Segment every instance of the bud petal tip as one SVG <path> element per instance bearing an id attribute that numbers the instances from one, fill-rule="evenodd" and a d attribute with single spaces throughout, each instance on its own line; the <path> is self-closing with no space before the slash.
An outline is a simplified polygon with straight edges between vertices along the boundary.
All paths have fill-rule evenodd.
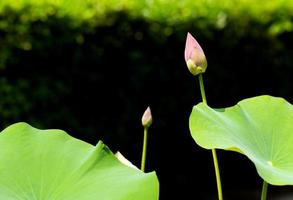
<path id="1" fill-rule="evenodd" d="M 152 116 L 150 107 L 147 107 L 147 108 L 144 113 L 142 117 L 142 125 L 145 127 L 149 127 L 152 123 Z"/>
<path id="2" fill-rule="evenodd" d="M 115 153 L 115 157 L 123 164 L 129 167 L 139 170 L 139 169 L 128 160 L 118 151 Z"/>
<path id="3" fill-rule="evenodd" d="M 205 71 L 207 67 L 207 63 L 206 58 L 204 52 L 199 44 L 193 36 L 188 32 L 187 35 L 185 49 L 184 55 L 187 66 L 190 72 L 194 75 L 196 75 L 205 72 Z"/>

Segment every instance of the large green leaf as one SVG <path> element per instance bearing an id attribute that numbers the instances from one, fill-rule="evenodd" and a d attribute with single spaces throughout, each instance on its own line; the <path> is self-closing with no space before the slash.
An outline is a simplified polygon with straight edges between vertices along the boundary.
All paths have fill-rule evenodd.
<path id="1" fill-rule="evenodd" d="M 255 165 L 260 176 L 270 184 L 279 185 L 293 185 L 293 106 L 284 99 L 270 96 L 259 96 L 241 101 L 236 105 L 232 107 L 221 109 L 213 109 L 205 104 L 201 103 L 194 107 L 190 117 L 190 129 L 192 136 L 198 145 L 204 148 L 210 149 L 215 148 L 236 151 L 246 155 Z"/>
<path id="2" fill-rule="evenodd" d="M 154 172 L 145 174 L 139 170 L 129 167 L 121 163 L 105 145 L 101 142 L 94 146 L 74 138 L 60 130 L 40 130 L 32 127 L 25 123 L 17 123 L 3 130 L 0 135 L 0 199 L 11 200 L 72 200 L 76 199 L 81 200 L 157 200 L 159 187 L 157 178 Z"/>

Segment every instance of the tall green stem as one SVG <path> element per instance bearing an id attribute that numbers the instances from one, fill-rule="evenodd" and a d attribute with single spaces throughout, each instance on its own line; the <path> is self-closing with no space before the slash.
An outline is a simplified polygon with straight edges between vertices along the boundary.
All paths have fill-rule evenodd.
<path id="1" fill-rule="evenodd" d="M 267 198 L 268 183 L 264 180 L 263 183 L 261 196 L 261 200 L 266 200 Z"/>
<path id="2" fill-rule="evenodd" d="M 214 165 L 216 178 L 218 194 L 218 198 L 219 200 L 223 200 L 222 190 L 220 174 L 218 162 L 216 151 L 215 149 L 212 149 L 212 153 Z M 203 78 L 202 74 L 200 74 L 198 75 L 199 79 L 200 89 L 203 103 L 207 104 L 207 102 L 205 92 L 203 80 Z"/>
<path id="3" fill-rule="evenodd" d="M 217 156 L 216 151 L 215 149 L 212 149 L 212 153 L 214 165 L 215 170 L 216 178 L 218 193 L 218 198 L 219 200 L 223 200 L 222 188 L 221 183 L 220 173 L 219 168 Z"/>
<path id="4" fill-rule="evenodd" d="M 144 173 L 145 169 L 146 156 L 147 148 L 147 141 L 148 131 L 148 127 L 144 127 L 144 132 L 143 147 L 142 153 L 141 166 L 141 171 L 143 171 Z"/>
<path id="5" fill-rule="evenodd" d="M 199 81 L 201 94 L 202 99 L 203 103 L 207 104 L 206 96 L 204 87 L 203 78 L 202 74 L 199 74 L 198 77 L 199 77 Z"/>

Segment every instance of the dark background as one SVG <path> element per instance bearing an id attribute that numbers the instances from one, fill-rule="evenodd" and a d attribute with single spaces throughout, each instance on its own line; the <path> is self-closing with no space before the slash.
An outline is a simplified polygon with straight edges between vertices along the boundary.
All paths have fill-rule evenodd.
<path id="1" fill-rule="evenodd" d="M 219 28 L 204 19 L 192 19 L 172 24 L 143 18 L 130 16 L 125 10 L 108 12 L 103 19 L 98 17 L 77 23 L 67 15 L 59 16 L 53 11 L 46 14 L 46 19 L 23 17 L 32 11 L 32 7 L 28 6 L 18 10 L 7 8 L 1 11 L 0 17 L 0 125 L 2 129 L 10 124 L 20 121 L 25 121 L 38 128 L 56 128 L 63 129 L 71 135 L 95 145 L 99 140 L 103 140 L 114 152 L 118 150 L 138 167 L 140 162 L 143 134 L 141 123 L 141 116 L 148 105 L 152 108 L 153 124 L 150 129 L 146 171 L 156 170 L 160 183 L 160 199 L 216 199 L 216 187 L 211 152 L 198 147 L 190 136 L 188 125 L 188 121 L 192 106 L 201 101 L 197 79 L 189 73 L 184 60 L 184 51 L 186 35 L 188 31 L 194 35 L 204 49 L 208 62 L 208 67 L 204 77 L 208 103 L 213 107 L 227 107 L 233 105 L 242 99 L 264 94 L 283 97 L 291 103 L 293 99 L 293 86 L 292 82 L 293 64 L 293 39 L 292 30 L 284 30 L 272 35 L 268 28 L 283 17 L 283 11 L 274 13 L 273 17 L 264 23 L 248 17 L 244 20 L 228 19 L 224 27 Z M 218 155 L 222 176 L 224 196 L 228 199 L 259 199 L 262 181 L 258 176 L 252 163 L 244 156 L 231 152 L 218 151 Z M 273 187 L 269 192 L 273 197 L 293 189 L 288 187 Z M 288 14 L 285 19 L 292 23 L 293 16 Z"/>

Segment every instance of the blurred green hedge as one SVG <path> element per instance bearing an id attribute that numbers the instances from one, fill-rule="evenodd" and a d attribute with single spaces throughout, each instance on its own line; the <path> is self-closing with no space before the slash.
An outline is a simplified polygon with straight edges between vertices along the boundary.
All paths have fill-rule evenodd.
<path id="1" fill-rule="evenodd" d="M 107 131 L 106 124 L 111 124 L 111 110 L 119 120 L 124 119 L 123 126 L 131 121 L 130 113 L 133 111 L 138 113 L 142 112 L 140 106 L 146 101 L 162 104 L 167 100 L 170 104 L 170 109 L 176 105 L 176 98 L 163 99 L 147 98 L 146 92 L 162 94 L 160 90 L 169 90 L 176 80 L 189 79 L 182 56 L 183 55 L 186 32 L 191 31 L 203 46 L 207 55 L 209 66 L 208 83 L 217 89 L 210 91 L 211 95 L 217 97 L 219 106 L 224 101 L 235 102 L 238 98 L 267 91 L 274 94 L 291 98 L 292 90 L 291 82 L 292 62 L 293 5 L 292 1 L 262 1 L 244 0 L 240 1 L 218 0 L 183 1 L 169 0 L 146 1 L 116 0 L 91 0 L 85 1 L 73 0 L 27 0 L 17 1 L 3 0 L 0 4 L 0 112 L 2 127 L 14 121 L 29 120 L 42 126 L 58 122 L 64 123 L 81 130 L 81 124 L 86 123 L 90 135 L 95 128 L 97 118 L 92 115 L 88 115 L 87 111 L 101 112 L 106 117 L 100 124 L 102 131 Z M 189 82 L 180 81 L 172 87 L 186 89 L 186 99 L 192 98 Z M 216 92 L 225 89 L 227 94 L 223 95 Z M 122 137 L 126 130 L 119 128 Z M 127 114 L 117 112 L 122 109 Z M 116 100 L 121 103 L 116 107 Z M 108 106 L 96 107 L 103 104 Z M 112 127 L 113 131 L 118 131 Z"/>
<path id="2" fill-rule="evenodd" d="M 95 103 L 92 99 L 88 105 L 86 100 L 103 89 L 104 95 L 123 96 L 125 91 L 130 88 L 140 95 L 144 95 L 143 90 L 153 90 L 157 91 L 159 87 L 151 88 L 152 83 L 145 82 L 149 75 L 153 77 L 160 75 L 157 80 L 159 85 L 162 81 L 170 81 L 175 72 L 184 68 L 184 62 L 182 58 L 186 32 L 190 31 L 195 35 L 205 49 L 209 61 L 210 84 L 219 80 L 223 83 L 220 89 L 230 82 L 230 94 L 220 99 L 228 100 L 230 96 L 245 96 L 236 87 L 238 82 L 243 79 L 247 88 L 254 84 L 253 79 L 261 86 L 267 85 L 270 90 L 277 95 L 290 96 L 292 90 L 290 73 L 292 72 L 292 57 L 293 5 L 292 1 L 264 1 L 243 0 L 239 1 L 219 0 L 182 1 L 170 0 L 145 1 L 117 0 L 90 0 L 86 1 L 72 0 L 22 0 L 17 1 L 3 0 L 0 4 L 0 60 L 1 78 L 0 93 L 1 97 L 0 108 L 1 123 L 6 125 L 12 121 L 25 120 L 39 121 L 39 115 L 46 113 L 46 123 L 62 118 L 73 124 L 79 123 L 79 119 L 68 115 L 72 110 L 70 106 L 74 106 L 78 101 L 90 106 Z M 95 100 L 106 104 L 110 102 L 104 97 Z M 184 71 L 177 73 L 178 79 L 184 77 Z M 54 106 L 58 114 L 50 111 Z M 189 87 L 180 82 L 178 86 Z M 86 91 L 88 87 L 88 94 L 79 94 Z M 78 116 L 83 109 L 76 111 Z M 68 101 L 75 102 L 70 105 Z M 277 81 L 272 84 L 272 79 Z M 231 83 L 236 80 L 236 84 Z M 216 96 L 216 92 L 211 93 Z"/>
<path id="3" fill-rule="evenodd" d="M 208 61 L 208 68 L 205 76 L 207 94 L 210 105 L 217 107 L 229 106 L 244 98 L 264 94 L 284 97 L 292 103 L 293 99 L 292 75 L 293 71 L 293 1 L 287 0 L 272 1 L 258 0 L 188 0 L 184 1 L 172 0 L 73 0 L 0 0 L 0 126 L 3 127 L 14 122 L 25 121 L 40 128 L 63 128 L 73 135 L 93 143 L 101 139 L 113 148 L 128 152 L 127 157 L 135 163 L 139 163 L 141 140 L 140 118 L 144 110 L 149 104 L 152 108 L 154 117 L 151 140 L 149 167 L 158 171 L 162 185 L 161 199 L 170 194 L 172 198 L 187 199 L 194 193 L 193 189 L 187 190 L 190 185 L 195 186 L 201 183 L 201 187 L 210 188 L 209 178 L 199 178 L 205 174 L 185 173 L 201 167 L 191 159 L 194 145 L 189 137 L 188 120 L 192 105 L 200 102 L 200 95 L 196 87 L 196 82 L 187 70 L 183 56 L 186 33 L 191 32 L 197 39 L 205 51 Z M 167 181 L 174 170 L 178 171 L 171 181 Z M 199 192 L 198 199 L 206 199 L 206 195 Z M 172 150 L 175 146 L 180 146 L 182 151 Z M 166 190 L 178 192 L 172 194 Z M 173 163 L 175 156 L 178 162 Z"/>

